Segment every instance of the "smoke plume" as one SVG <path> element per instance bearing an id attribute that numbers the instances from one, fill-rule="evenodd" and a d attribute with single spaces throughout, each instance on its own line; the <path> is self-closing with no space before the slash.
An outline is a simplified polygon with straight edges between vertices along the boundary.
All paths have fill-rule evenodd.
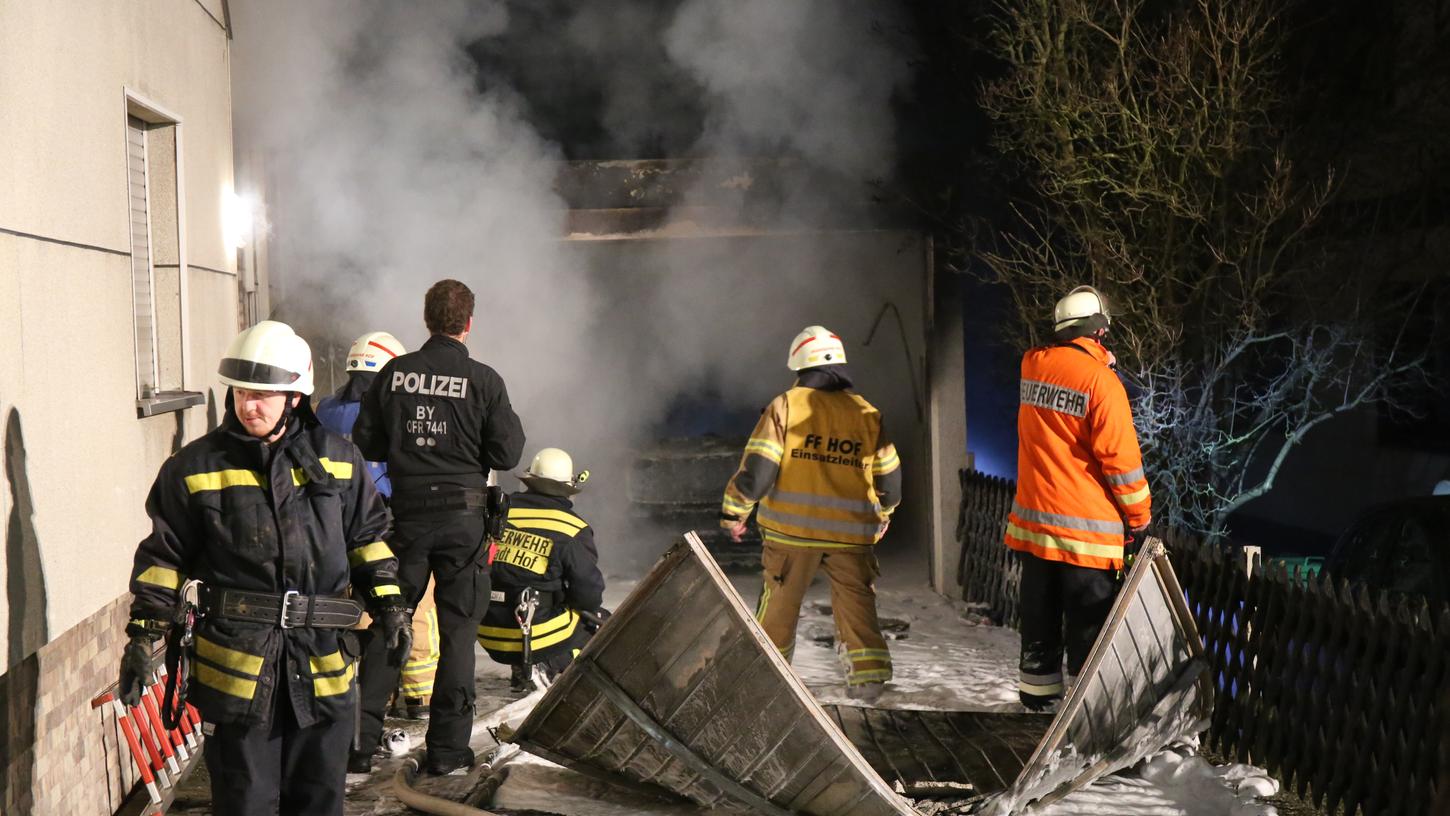
<path id="1" fill-rule="evenodd" d="M 910 79 L 904 55 L 892 52 L 884 31 L 893 21 L 882 4 L 811 0 L 783 3 L 773 0 L 747 0 L 729 3 L 691 0 L 683 4 L 664 38 L 669 56 L 706 90 L 708 109 L 705 131 L 696 149 L 701 155 L 793 155 L 859 182 L 882 178 L 891 172 L 894 155 L 893 121 L 889 107 L 894 93 Z"/>
<path id="2" fill-rule="evenodd" d="M 801 326 L 820 321 L 820 301 L 854 324 L 840 329 L 862 333 L 883 296 L 875 292 L 844 311 L 839 258 L 800 241 L 784 252 L 766 240 L 743 247 L 720 241 L 565 241 L 567 203 L 554 189 L 565 158 L 782 158 L 831 180 L 828 185 L 790 185 L 765 194 L 747 171 L 738 184 L 682 190 L 677 203 L 720 210 L 747 208 L 735 221 L 809 223 L 869 198 L 869 183 L 889 177 L 895 160 L 891 103 L 909 79 L 908 57 L 888 34 L 897 24 L 885 3 L 838 0 L 644 0 L 610 3 L 437 0 L 415 5 L 377 0 L 251 0 L 233 7 L 236 147 L 259 171 L 250 183 L 268 204 L 273 312 L 312 340 L 320 369 L 338 365 L 350 339 L 369 330 L 390 330 L 412 349 L 423 343 L 422 296 L 429 283 L 448 276 L 465 281 L 479 296 L 471 352 L 503 374 L 529 438 L 525 459 L 542 446 L 563 446 L 596 475 L 579 506 L 605 538 L 624 529 L 622 483 L 631 450 L 680 417 L 708 427 L 716 414 L 743 437 L 758 407 L 789 384 L 784 347 Z"/>

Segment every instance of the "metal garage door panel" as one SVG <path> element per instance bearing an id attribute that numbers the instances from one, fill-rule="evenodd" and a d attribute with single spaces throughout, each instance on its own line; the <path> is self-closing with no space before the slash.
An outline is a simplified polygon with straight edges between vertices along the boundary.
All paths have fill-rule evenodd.
<path id="1" fill-rule="evenodd" d="M 639 784 L 657 786 L 705 805 L 780 815 L 793 812 L 823 816 L 907 816 L 915 811 L 875 773 L 785 663 L 695 535 L 691 534 L 667 553 L 540 702 L 511 739 L 527 750 L 586 773 L 615 775 Z"/>

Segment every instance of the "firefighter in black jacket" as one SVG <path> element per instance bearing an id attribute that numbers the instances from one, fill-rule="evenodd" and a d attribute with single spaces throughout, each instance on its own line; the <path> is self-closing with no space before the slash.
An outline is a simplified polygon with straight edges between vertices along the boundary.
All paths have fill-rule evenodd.
<path id="1" fill-rule="evenodd" d="M 574 512 L 570 496 L 578 493 L 589 472 L 574 476 L 572 458 L 563 450 L 545 447 L 535 457 L 526 473 L 519 475 L 527 489 L 510 497 L 507 523 L 495 557 L 492 602 L 478 631 L 480 643 L 495 661 L 514 667 L 512 687 L 520 691 L 528 689 L 532 666 L 538 666 L 549 679 L 567 667 L 599 621 L 604 588 L 591 527 Z"/>
<path id="2" fill-rule="evenodd" d="M 318 424 L 308 404 L 314 381 L 309 346 L 286 325 L 265 320 L 235 338 L 219 368 L 220 380 L 230 387 L 224 423 L 164 462 L 145 505 L 154 529 L 138 546 L 130 586 L 134 599 L 119 679 L 122 702 L 134 703 L 153 667 L 151 653 L 155 639 L 167 631 L 184 581 L 199 580 L 199 617 L 192 645 L 188 696 L 209 728 L 204 751 L 211 780 L 214 812 L 220 816 L 343 815 L 346 748 L 354 732 L 357 643 L 351 630 L 366 604 L 400 661 L 408 642 L 408 625 L 392 552 L 384 540 L 390 519 L 355 446 Z"/>
<path id="3" fill-rule="evenodd" d="M 522 452 L 524 435 L 499 374 L 470 358 L 464 343 L 472 327 L 474 294 L 458 280 L 442 280 L 432 286 L 425 296 L 424 317 L 431 336 L 421 349 L 387 362 L 364 397 L 352 438 L 367 459 L 386 462 L 393 489 L 394 536 L 389 540 L 399 558 L 399 574 L 411 607 L 419 601 L 432 573 L 440 639 L 439 657 L 426 739 L 428 772 L 442 775 L 470 765 L 474 757 L 468 743 L 472 728 L 475 693 L 474 633 L 487 608 L 490 590 L 485 508 L 489 470 L 514 468 Z M 361 679 L 363 695 L 359 743 L 349 763 L 350 771 L 367 772 L 381 733 L 386 701 L 398 678 L 398 668 L 381 663 L 382 644 L 370 643 L 365 649 Z"/>

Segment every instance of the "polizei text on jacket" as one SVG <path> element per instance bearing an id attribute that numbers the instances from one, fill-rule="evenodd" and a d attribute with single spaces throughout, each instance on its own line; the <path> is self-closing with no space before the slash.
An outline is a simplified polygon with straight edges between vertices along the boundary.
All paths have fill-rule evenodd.
<path id="1" fill-rule="evenodd" d="M 413 394 L 448 397 L 458 399 L 466 398 L 468 378 L 456 376 L 395 371 L 392 376 L 391 390 L 395 392 L 400 391 Z"/>

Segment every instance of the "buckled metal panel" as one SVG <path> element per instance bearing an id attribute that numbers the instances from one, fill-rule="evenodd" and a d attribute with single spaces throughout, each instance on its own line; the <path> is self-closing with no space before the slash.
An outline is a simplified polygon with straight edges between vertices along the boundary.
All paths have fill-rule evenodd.
<path id="1" fill-rule="evenodd" d="M 1052 802 L 1106 774 L 1127 768 L 1181 736 L 1205 729 L 1212 711 L 1213 688 L 1203 656 L 1203 644 L 1161 539 L 1149 538 L 1140 552 L 1082 671 L 1047 733 L 1011 789 L 984 803 L 978 812 L 998 816 L 1019 812 L 1032 802 Z"/>
<path id="2" fill-rule="evenodd" d="M 668 791 L 710 807 L 785 816 L 796 813 L 824 816 L 907 816 L 916 812 L 876 774 L 786 664 L 693 532 L 667 553 L 540 702 L 511 739 L 527 751 L 588 774 Z"/>

